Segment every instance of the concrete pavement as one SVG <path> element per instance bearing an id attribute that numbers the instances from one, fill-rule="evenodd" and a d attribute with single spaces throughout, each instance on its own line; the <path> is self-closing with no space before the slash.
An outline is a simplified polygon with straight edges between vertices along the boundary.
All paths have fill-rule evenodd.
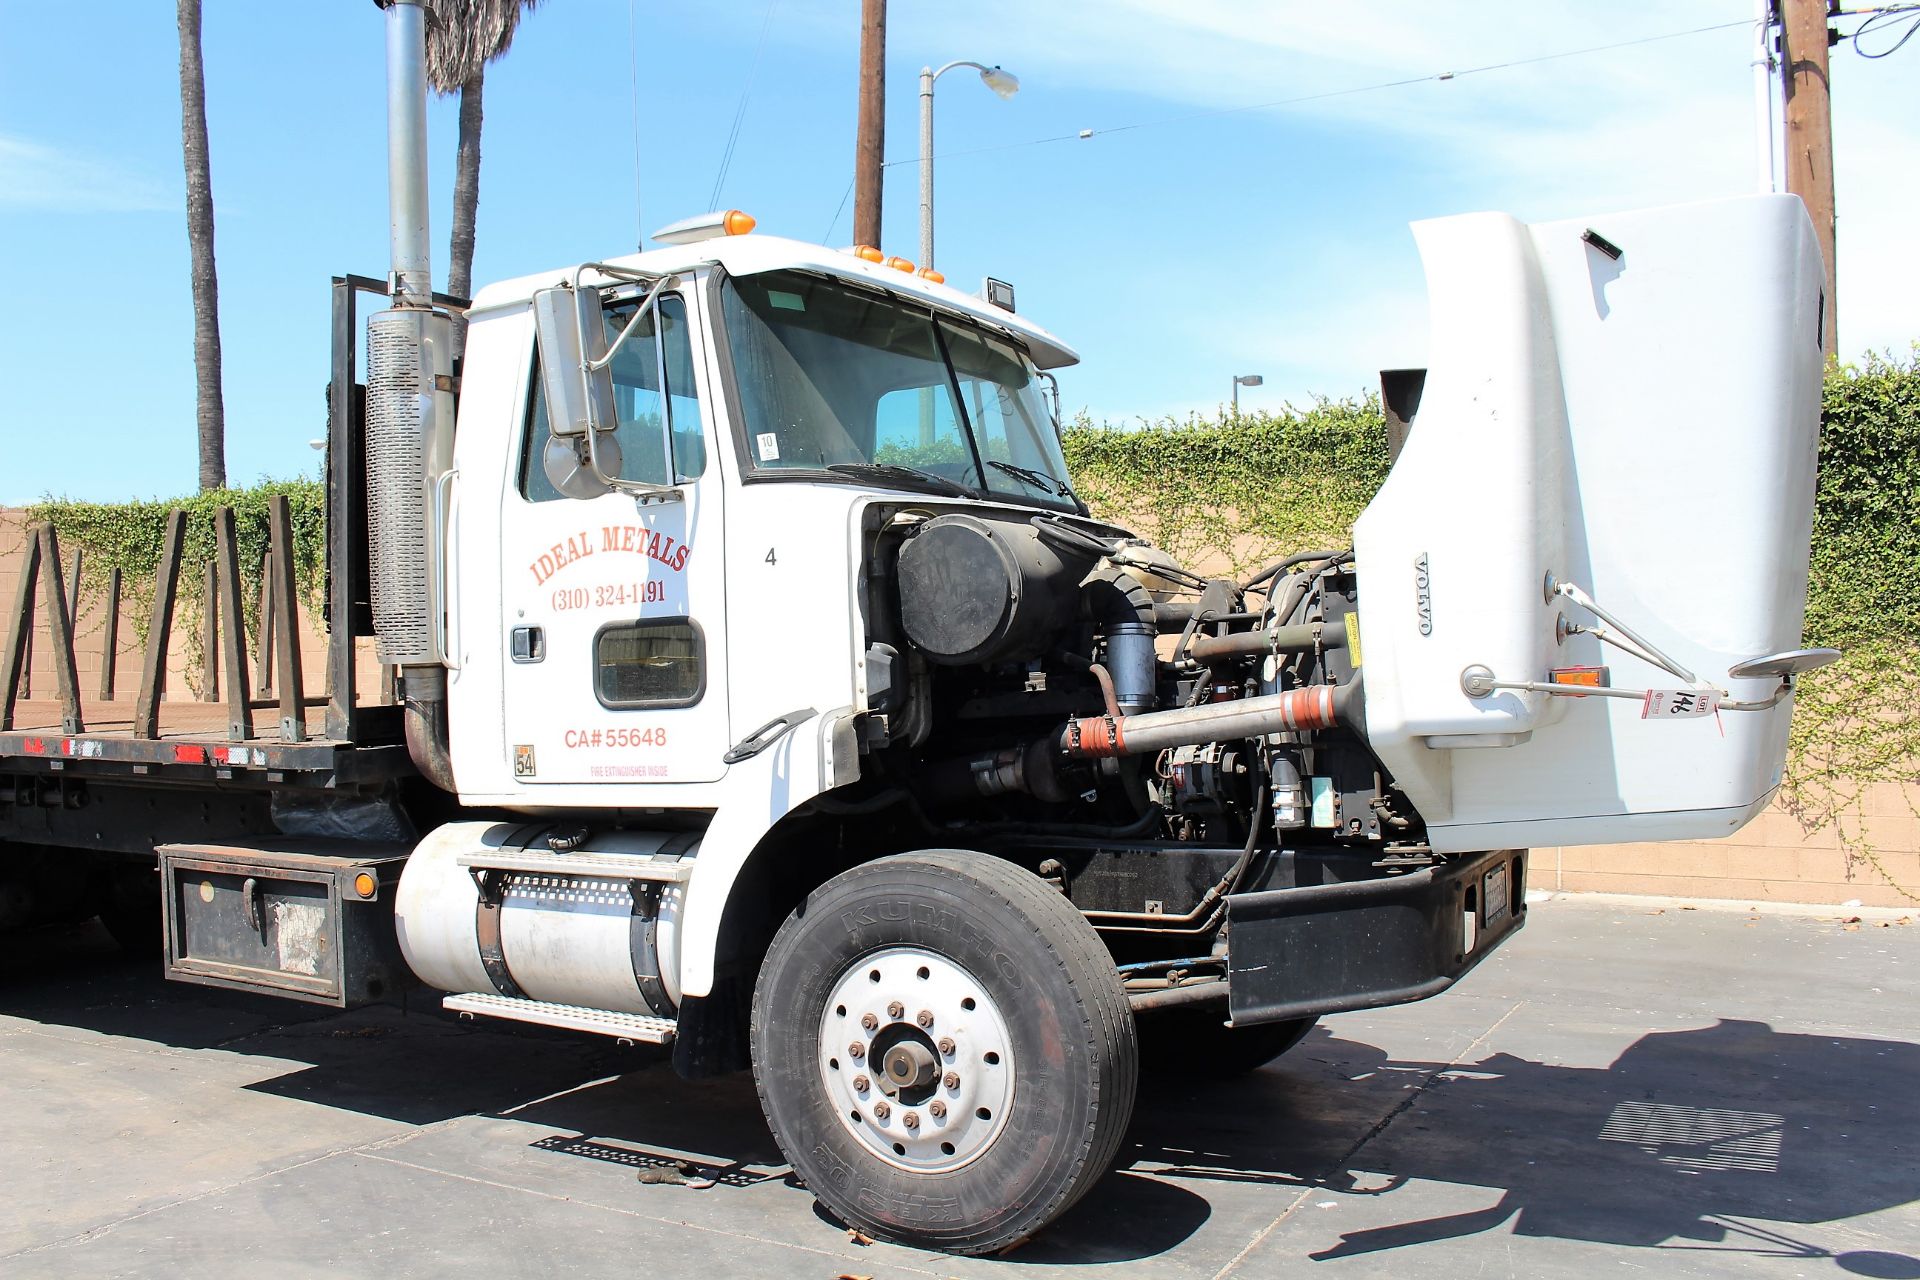
<path id="1" fill-rule="evenodd" d="M 1229 1086 L 1159 1080 L 1144 1093 L 1120 1167 L 1050 1231 L 1002 1259 L 966 1259 L 853 1241 L 792 1180 L 767 1132 L 747 1078 L 685 1084 L 653 1052 L 518 1027 L 455 1023 L 429 1000 L 349 1014 L 162 982 L 150 964 L 123 961 L 94 925 L 0 939 L 0 1269 L 21 1276 L 241 1276 L 634 1274 L 713 1277 L 1098 1275 L 1135 1277 L 1404 1276 L 1419 1274 L 1920 1277 L 1920 923 L 1781 915 L 1570 899 L 1535 906 L 1528 928 L 1451 993 L 1419 1005 L 1331 1018 L 1282 1061 Z M 639 1179 L 684 1159 L 716 1181 L 708 1189 Z"/>

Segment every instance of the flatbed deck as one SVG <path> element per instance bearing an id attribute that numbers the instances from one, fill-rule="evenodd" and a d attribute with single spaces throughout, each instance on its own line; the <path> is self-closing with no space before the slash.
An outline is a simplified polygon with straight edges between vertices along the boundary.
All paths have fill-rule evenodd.
<path id="1" fill-rule="evenodd" d="M 327 707 L 323 704 L 304 709 L 305 740 L 293 742 L 282 736 L 276 703 L 262 702 L 256 709 L 253 736 L 241 740 L 229 736 L 226 703 L 194 702 L 161 703 L 157 737 L 134 735 L 135 703 L 130 699 L 84 703 L 82 733 L 64 733 L 62 703 L 51 699 L 22 699 L 15 704 L 13 728 L 0 732 L 0 770 L 42 770 L 146 776 L 169 781 L 254 781 L 272 784 L 295 781 L 308 785 L 369 782 L 413 772 L 404 747 L 398 740 L 397 708 L 361 708 L 363 720 L 373 720 L 368 712 L 387 711 L 379 738 L 353 742 L 326 736 Z"/>

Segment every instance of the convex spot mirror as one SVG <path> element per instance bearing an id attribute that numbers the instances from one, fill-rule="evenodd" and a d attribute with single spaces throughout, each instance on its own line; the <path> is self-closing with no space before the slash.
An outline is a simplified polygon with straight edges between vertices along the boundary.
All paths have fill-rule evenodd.
<path id="1" fill-rule="evenodd" d="M 541 459 L 543 472 L 556 491 L 566 498 L 580 500 L 597 498 L 614 490 L 595 473 L 584 437 L 571 438 L 550 434 L 543 444 Z M 620 475 L 623 459 L 617 439 L 609 433 L 600 433 L 597 452 L 599 464 L 611 476 Z"/>

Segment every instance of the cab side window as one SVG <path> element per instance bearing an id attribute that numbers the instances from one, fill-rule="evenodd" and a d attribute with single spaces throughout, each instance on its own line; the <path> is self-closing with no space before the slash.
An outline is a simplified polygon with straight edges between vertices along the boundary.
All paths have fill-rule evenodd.
<path id="1" fill-rule="evenodd" d="M 607 339 L 610 344 L 629 322 L 643 325 L 617 352 L 612 369 L 620 425 L 614 435 L 622 458 L 622 478 L 657 484 L 667 483 L 667 445 L 671 443 L 674 483 L 695 480 L 706 470 L 706 446 L 684 300 L 676 294 L 661 298 L 658 310 L 662 335 L 654 332 L 653 314 L 632 306 L 607 308 Z M 563 499 L 546 475 L 540 459 L 550 431 L 537 355 L 519 471 L 519 490 L 533 503 Z M 662 354 L 664 358 L 664 396 L 662 384 Z"/>

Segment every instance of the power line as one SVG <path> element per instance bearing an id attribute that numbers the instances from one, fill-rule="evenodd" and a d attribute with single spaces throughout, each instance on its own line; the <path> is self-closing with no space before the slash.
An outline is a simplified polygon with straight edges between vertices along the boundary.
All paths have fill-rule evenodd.
<path id="1" fill-rule="evenodd" d="M 1073 133 L 938 153 L 936 159 L 966 156 L 1071 141 L 1085 140 L 1098 136 L 1167 126 L 1201 119 L 1266 110 L 1432 82 L 1444 82 L 1490 72 L 1650 44 L 1734 28 L 1751 28 L 1751 20 L 1740 20 L 1623 41 L 1322 92 L 1260 103 L 1206 110 L 1110 127 L 1083 129 Z M 919 163 L 917 158 L 887 161 L 887 167 Z"/>
<path id="2" fill-rule="evenodd" d="M 1863 58 L 1872 59 L 1884 58 L 1899 50 L 1920 30 L 1920 4 L 1901 4 L 1883 7 L 1877 11 L 1854 11 L 1872 13 L 1847 39 L 1852 41 L 1856 53 Z M 1861 47 L 1861 37 L 1882 27 L 1893 25 L 1908 17 L 1913 20 L 1893 44 L 1875 53 Z"/>
<path id="3" fill-rule="evenodd" d="M 641 209 L 642 177 L 639 100 L 637 66 L 637 25 L 635 11 L 637 0 L 629 0 L 629 40 L 631 95 L 631 126 L 633 139 L 636 229 L 636 251 L 644 251 L 644 222 Z"/>
<path id="4" fill-rule="evenodd" d="M 769 0 L 757 42 L 753 59 L 731 127 L 709 203 L 709 208 L 718 209 L 724 182 L 732 160 L 765 48 L 768 33 L 778 0 Z"/>
<path id="5" fill-rule="evenodd" d="M 834 229 L 837 225 L 838 220 L 854 190 L 856 179 L 850 178 L 846 188 L 825 233 L 820 240 L 822 244 L 830 243 Z"/>

